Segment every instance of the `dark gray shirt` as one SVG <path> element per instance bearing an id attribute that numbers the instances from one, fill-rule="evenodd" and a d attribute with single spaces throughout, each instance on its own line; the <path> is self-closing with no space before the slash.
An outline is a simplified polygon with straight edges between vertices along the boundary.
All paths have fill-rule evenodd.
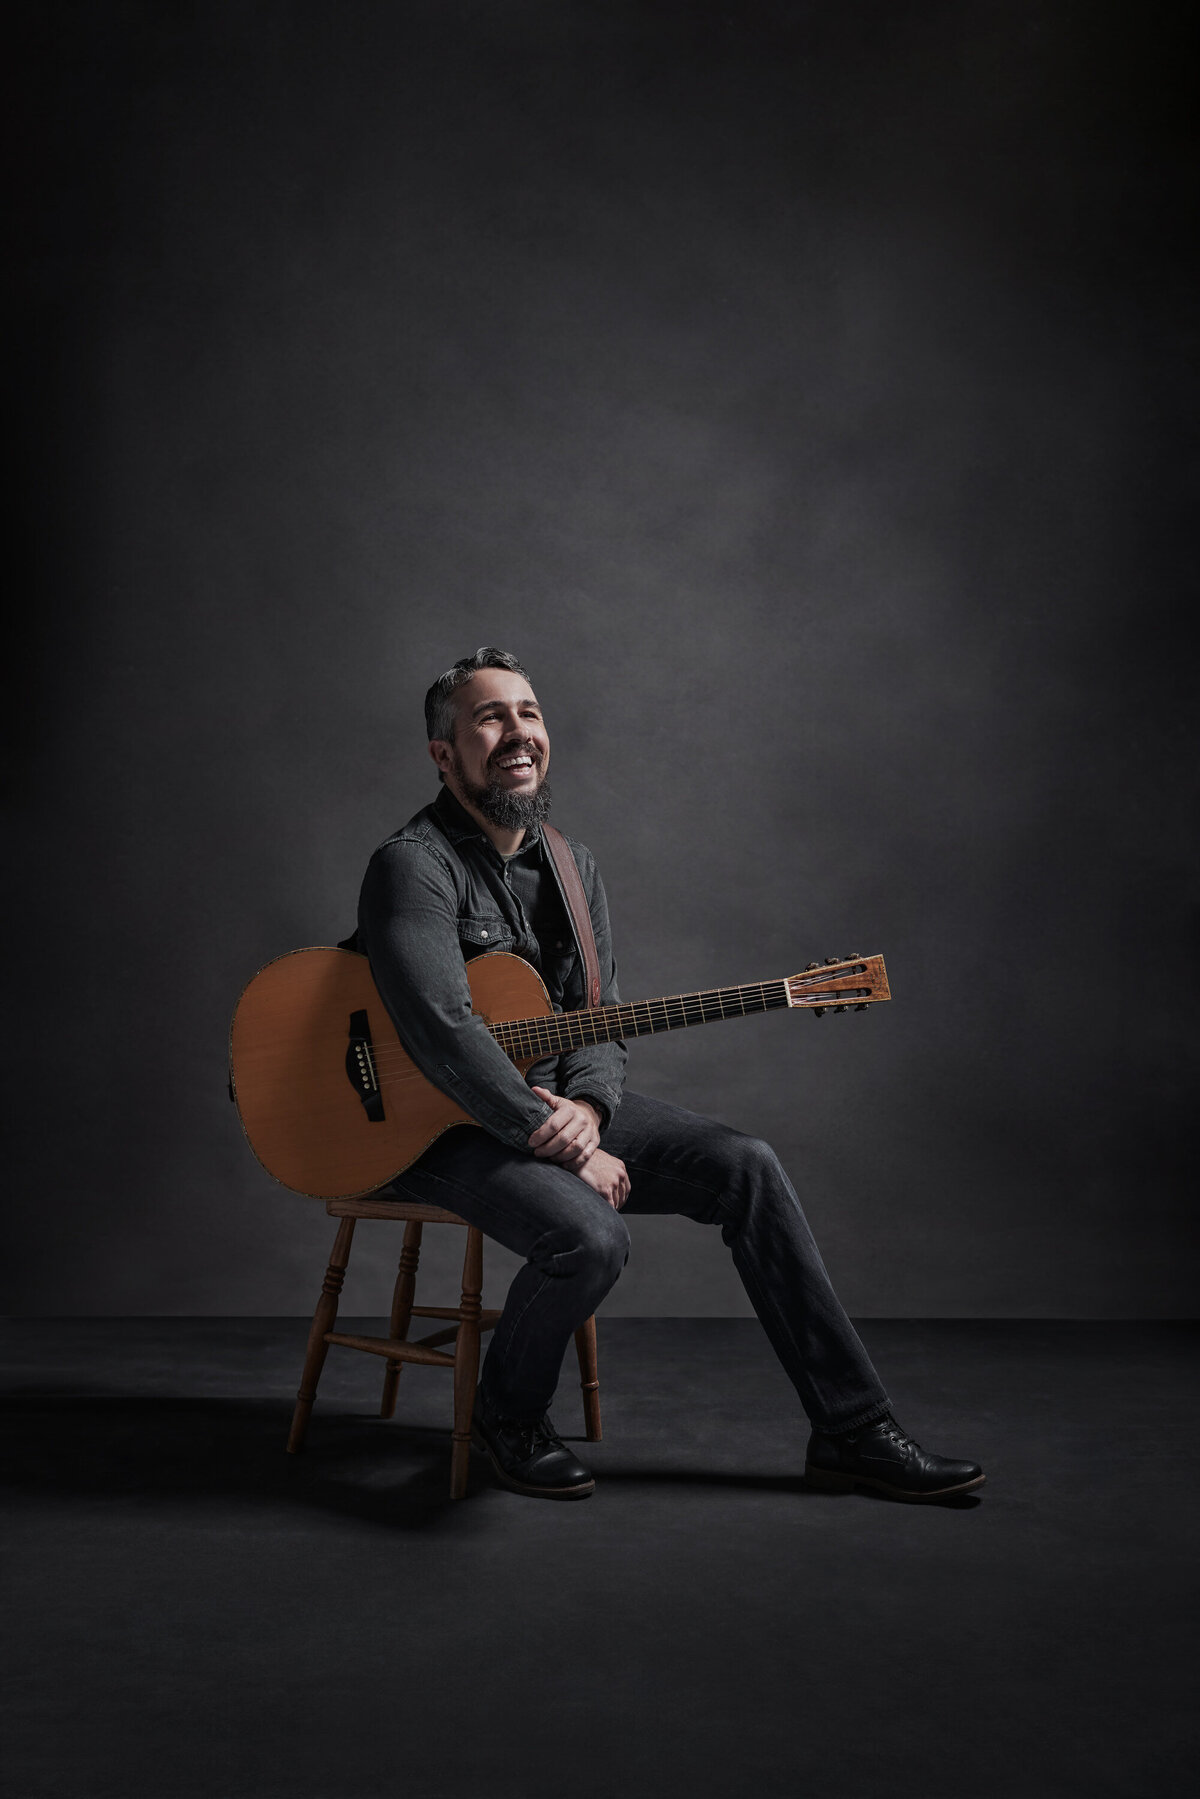
<path id="1" fill-rule="evenodd" d="M 521 956 L 537 969 L 557 1010 L 574 1009 L 586 1003 L 585 975 L 568 910 L 539 826 L 531 827 L 518 853 L 506 860 L 447 788 L 376 850 L 368 866 L 360 895 L 357 947 L 369 956 L 373 977 L 405 1048 L 423 1074 L 496 1137 L 521 1149 L 550 1110 L 529 1088 L 533 1085 L 594 1103 L 607 1124 L 621 1102 L 626 1054 L 623 1042 L 590 1046 L 539 1062 L 523 1077 L 472 1010 L 465 964 L 476 956 L 500 949 Z M 604 1006 L 618 1003 L 618 992 L 606 898 L 594 861 L 586 846 L 568 838 L 587 898 L 598 955 Z"/>

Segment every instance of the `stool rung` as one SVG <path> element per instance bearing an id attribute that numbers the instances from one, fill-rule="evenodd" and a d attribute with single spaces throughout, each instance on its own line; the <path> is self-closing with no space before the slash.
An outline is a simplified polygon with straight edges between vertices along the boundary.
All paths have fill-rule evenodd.
<path id="1" fill-rule="evenodd" d="M 415 1340 L 417 1344 L 423 1347 L 433 1347 L 441 1343 L 453 1341 L 457 1337 L 459 1326 L 453 1325 Z M 481 1320 L 479 1328 L 481 1332 L 493 1329 L 498 1313 L 489 1318 L 485 1315 Z"/>
<path id="2" fill-rule="evenodd" d="M 414 1305 L 411 1310 L 411 1316 L 426 1318 L 433 1318 L 449 1320 L 459 1323 L 463 1322 L 464 1316 L 461 1307 L 423 1307 Z M 480 1328 L 488 1328 L 501 1318 L 501 1309 L 482 1308 L 479 1316 Z"/>
<path id="3" fill-rule="evenodd" d="M 325 1334 L 325 1342 L 355 1349 L 396 1360 L 450 1368 L 454 1368 L 454 1358 L 435 1349 L 397 1339 L 372 1337 L 332 1332 Z"/>

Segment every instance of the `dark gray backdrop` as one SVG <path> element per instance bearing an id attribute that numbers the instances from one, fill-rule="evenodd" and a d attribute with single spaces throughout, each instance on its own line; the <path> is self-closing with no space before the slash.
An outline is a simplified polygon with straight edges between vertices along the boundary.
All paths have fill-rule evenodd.
<path id="1" fill-rule="evenodd" d="M 862 1314 L 1169 1315 L 1190 1312 L 1191 1195 L 1184 1186 L 1194 774 L 1183 595 L 1193 553 L 1181 522 L 1191 298 L 1184 245 L 1195 185 L 1179 11 L 1026 3 L 851 6 L 537 3 L 107 4 L 27 6 L 17 156 L 29 235 L 27 313 L 13 344 L 25 387 L 23 640 L 12 663 L 15 1000 L 8 1088 L 17 1119 L 9 1309 L 30 1312 L 296 1312 L 309 1306 L 331 1229 L 320 1206 L 277 1189 L 251 1159 L 225 1095 L 225 1030 L 240 985 L 272 954 L 346 933 L 370 848 L 432 793 L 419 709 L 430 676 L 483 640 L 528 659 L 554 736 L 558 822 L 593 845 L 610 890 L 626 997 L 787 973 L 828 952 L 884 951 L 896 1001 L 862 1018 L 771 1017 L 635 1046 L 635 1081 L 770 1137 L 794 1172 L 848 1306 Z M 718 1242 L 675 1222 L 642 1225 L 612 1311 L 741 1311 Z M 376 1228 L 358 1309 L 376 1305 L 393 1248 Z"/>

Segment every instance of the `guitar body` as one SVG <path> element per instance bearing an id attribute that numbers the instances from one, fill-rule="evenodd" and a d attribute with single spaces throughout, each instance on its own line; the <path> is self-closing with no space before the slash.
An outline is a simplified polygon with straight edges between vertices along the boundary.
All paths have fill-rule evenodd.
<path id="1" fill-rule="evenodd" d="M 274 1178 L 295 1191 L 324 1199 L 356 1197 L 378 1190 L 406 1168 L 448 1127 L 474 1121 L 422 1075 L 404 1050 L 374 984 L 367 958 L 351 951 L 321 947 L 290 952 L 268 963 L 248 984 L 237 1005 L 230 1030 L 230 1085 L 247 1138 L 258 1160 Z M 466 968 L 474 1009 L 488 1024 L 551 1013 L 553 1009 L 538 973 L 521 959 L 504 952 L 475 958 Z M 536 1058 L 517 1061 L 523 1072 Z"/>

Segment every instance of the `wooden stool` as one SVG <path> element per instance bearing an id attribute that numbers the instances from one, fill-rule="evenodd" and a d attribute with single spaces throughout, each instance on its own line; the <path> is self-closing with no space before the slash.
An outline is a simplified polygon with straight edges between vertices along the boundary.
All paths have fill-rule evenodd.
<path id="1" fill-rule="evenodd" d="M 336 1344 L 387 1358 L 380 1415 L 393 1416 L 400 1373 L 404 1362 L 454 1369 L 454 1417 L 450 1488 L 452 1500 L 466 1496 L 472 1416 L 478 1376 L 481 1332 L 493 1328 L 501 1312 L 481 1307 L 483 1233 L 452 1212 L 426 1205 L 368 1197 L 327 1201 L 327 1213 L 341 1220 L 315 1312 L 287 1448 L 290 1454 L 301 1450 L 329 1344 Z M 406 1224 L 387 1338 L 340 1333 L 333 1329 L 357 1220 L 363 1218 L 399 1220 Z M 460 1306 L 456 1307 L 424 1307 L 413 1304 L 423 1228 L 426 1223 L 452 1224 L 467 1228 Z M 600 1441 L 601 1428 L 595 1318 L 591 1317 L 575 1333 L 588 1441 Z M 415 1341 L 408 1340 L 412 1317 L 449 1320 L 445 1327 Z M 437 1346 L 454 1341 L 453 1353 L 446 1354 Z"/>

